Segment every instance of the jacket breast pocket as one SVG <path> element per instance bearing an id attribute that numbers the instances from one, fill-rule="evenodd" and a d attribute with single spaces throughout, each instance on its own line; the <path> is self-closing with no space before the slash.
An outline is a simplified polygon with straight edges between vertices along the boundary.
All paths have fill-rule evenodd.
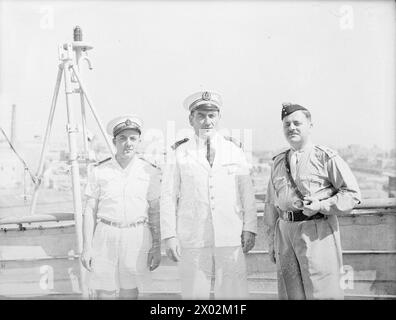
<path id="1" fill-rule="evenodd" d="M 197 168 L 194 167 L 190 165 L 182 165 L 181 164 L 180 169 L 181 176 L 192 177 L 196 174 Z"/>
<path id="2" fill-rule="evenodd" d="M 149 188 L 150 181 L 150 177 L 148 176 L 137 176 L 136 179 L 136 187 L 141 190 L 147 190 L 148 186 Z"/>
<path id="3" fill-rule="evenodd" d="M 277 177 L 273 179 L 273 183 L 275 191 L 278 193 L 287 186 L 288 182 L 286 177 Z"/>
<path id="4" fill-rule="evenodd" d="M 150 176 L 148 175 L 140 175 L 136 176 L 136 178 L 138 181 L 147 182 L 150 180 Z"/>
<path id="5" fill-rule="evenodd" d="M 317 176 L 313 175 L 309 175 L 307 176 L 302 176 L 300 179 L 301 183 L 306 189 L 312 191 L 310 192 L 314 192 L 316 190 L 321 188 L 324 184 L 324 180 L 321 178 Z"/>
<path id="6" fill-rule="evenodd" d="M 239 169 L 239 165 L 236 163 L 231 163 L 227 164 L 224 164 L 222 165 L 228 175 L 233 175 L 237 174 L 237 173 Z"/>
<path id="7" fill-rule="evenodd" d="M 122 185 L 118 180 L 114 179 L 109 181 L 109 180 L 102 179 L 98 181 L 100 186 L 101 194 L 103 197 L 108 198 L 118 198 L 122 192 Z"/>
<path id="8" fill-rule="evenodd" d="M 130 195 L 130 196 L 140 198 L 146 198 L 149 187 L 150 181 L 150 177 L 145 175 L 139 175 L 130 180 L 126 186 L 127 189 L 124 191 Z"/>

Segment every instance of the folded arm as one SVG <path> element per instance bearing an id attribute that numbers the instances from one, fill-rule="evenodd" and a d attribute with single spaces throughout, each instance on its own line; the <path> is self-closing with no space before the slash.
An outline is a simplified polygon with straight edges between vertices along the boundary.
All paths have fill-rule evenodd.
<path id="1" fill-rule="evenodd" d="M 361 193 L 355 177 L 349 167 L 341 157 L 336 156 L 328 160 L 327 166 L 329 179 L 333 186 L 337 190 L 335 194 L 327 199 L 320 201 L 320 212 L 324 214 L 330 215 L 350 212 L 361 200 Z"/>

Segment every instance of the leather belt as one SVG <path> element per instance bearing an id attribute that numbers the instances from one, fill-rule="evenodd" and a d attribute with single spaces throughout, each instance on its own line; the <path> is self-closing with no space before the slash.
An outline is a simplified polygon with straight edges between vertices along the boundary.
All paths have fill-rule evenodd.
<path id="1" fill-rule="evenodd" d="M 318 213 L 317 213 L 314 215 L 309 217 L 304 214 L 302 210 L 297 210 L 299 211 L 283 211 L 280 217 L 283 220 L 293 222 L 303 221 L 312 220 L 318 219 L 327 218 L 324 214 Z"/>
<path id="2" fill-rule="evenodd" d="M 101 222 L 108 225 L 119 228 L 127 228 L 136 227 L 141 224 L 145 224 L 147 223 L 147 219 L 146 218 L 133 222 L 129 223 L 117 222 L 111 221 L 101 218 L 100 217 L 100 222 Z"/>

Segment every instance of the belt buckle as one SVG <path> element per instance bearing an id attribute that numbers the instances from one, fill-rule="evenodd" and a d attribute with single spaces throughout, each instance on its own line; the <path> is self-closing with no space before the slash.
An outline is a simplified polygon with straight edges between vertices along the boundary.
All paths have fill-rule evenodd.
<path id="1" fill-rule="evenodd" d="M 122 227 L 125 228 L 135 227 L 135 222 L 128 223 L 124 222 L 123 224 L 122 222 Z"/>
<path id="2" fill-rule="evenodd" d="M 138 227 L 136 226 L 140 223 L 138 222 L 134 221 L 136 222 L 124 223 L 124 226 L 123 227 L 128 228 L 135 227 L 133 228 Z"/>
<path id="3" fill-rule="evenodd" d="M 286 210 L 287 216 L 288 221 L 294 221 L 294 212 L 290 210 L 288 210 L 287 212 Z"/>
<path id="4" fill-rule="evenodd" d="M 144 219 L 140 219 L 135 222 L 134 223 L 135 227 L 136 227 L 141 224 L 144 225 L 146 225 L 147 221 L 147 220 L 145 217 Z"/>
<path id="5" fill-rule="evenodd" d="M 121 221 L 115 222 L 116 221 L 112 221 L 110 222 L 112 226 L 119 228 L 124 228 L 128 225 L 124 222 L 119 222 Z"/>
<path id="6" fill-rule="evenodd" d="M 118 227 L 118 223 L 114 221 L 109 221 L 108 225 L 109 223 L 109 225 L 114 227 Z"/>

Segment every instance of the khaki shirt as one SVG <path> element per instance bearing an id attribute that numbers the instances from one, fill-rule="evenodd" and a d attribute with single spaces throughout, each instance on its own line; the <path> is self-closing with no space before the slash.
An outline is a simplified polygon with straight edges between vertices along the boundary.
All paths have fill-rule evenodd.
<path id="1" fill-rule="evenodd" d="M 310 144 L 302 150 L 298 151 L 291 150 L 289 153 L 289 159 L 294 152 L 297 152 L 298 161 L 296 167 L 296 176 L 295 181 L 298 188 L 303 195 L 314 197 L 321 199 L 321 213 L 329 215 L 340 213 L 346 213 L 352 210 L 355 205 L 360 202 L 361 197 L 359 187 L 355 178 L 349 167 L 343 159 L 334 151 L 329 148 Z M 292 187 L 286 171 L 285 160 L 286 151 L 274 157 L 267 193 L 264 217 L 264 223 L 269 229 L 269 233 L 272 233 L 279 215 L 279 210 L 298 210 L 295 205 L 297 199 L 299 199 Z"/>
<path id="2" fill-rule="evenodd" d="M 148 217 L 148 207 L 155 201 L 159 202 L 160 192 L 160 170 L 142 158 L 135 156 L 127 167 L 123 169 L 114 158 L 99 165 L 95 166 L 89 171 L 87 184 L 85 190 L 85 196 L 91 198 L 98 200 L 98 207 L 97 216 L 111 221 L 127 223 L 133 222 L 142 217 Z"/>
<path id="3" fill-rule="evenodd" d="M 167 158 L 167 166 L 163 176 L 160 207 L 161 231 L 161 237 L 164 239 L 177 236 L 184 248 L 196 248 L 212 246 L 237 246 L 241 244 L 241 235 L 243 230 L 257 233 L 257 212 L 252 181 L 250 175 L 250 167 L 241 148 L 218 134 L 214 137 L 212 145 L 216 152 L 212 168 L 206 158 L 206 149 L 203 141 L 195 137 L 177 147 L 172 158 Z"/>

